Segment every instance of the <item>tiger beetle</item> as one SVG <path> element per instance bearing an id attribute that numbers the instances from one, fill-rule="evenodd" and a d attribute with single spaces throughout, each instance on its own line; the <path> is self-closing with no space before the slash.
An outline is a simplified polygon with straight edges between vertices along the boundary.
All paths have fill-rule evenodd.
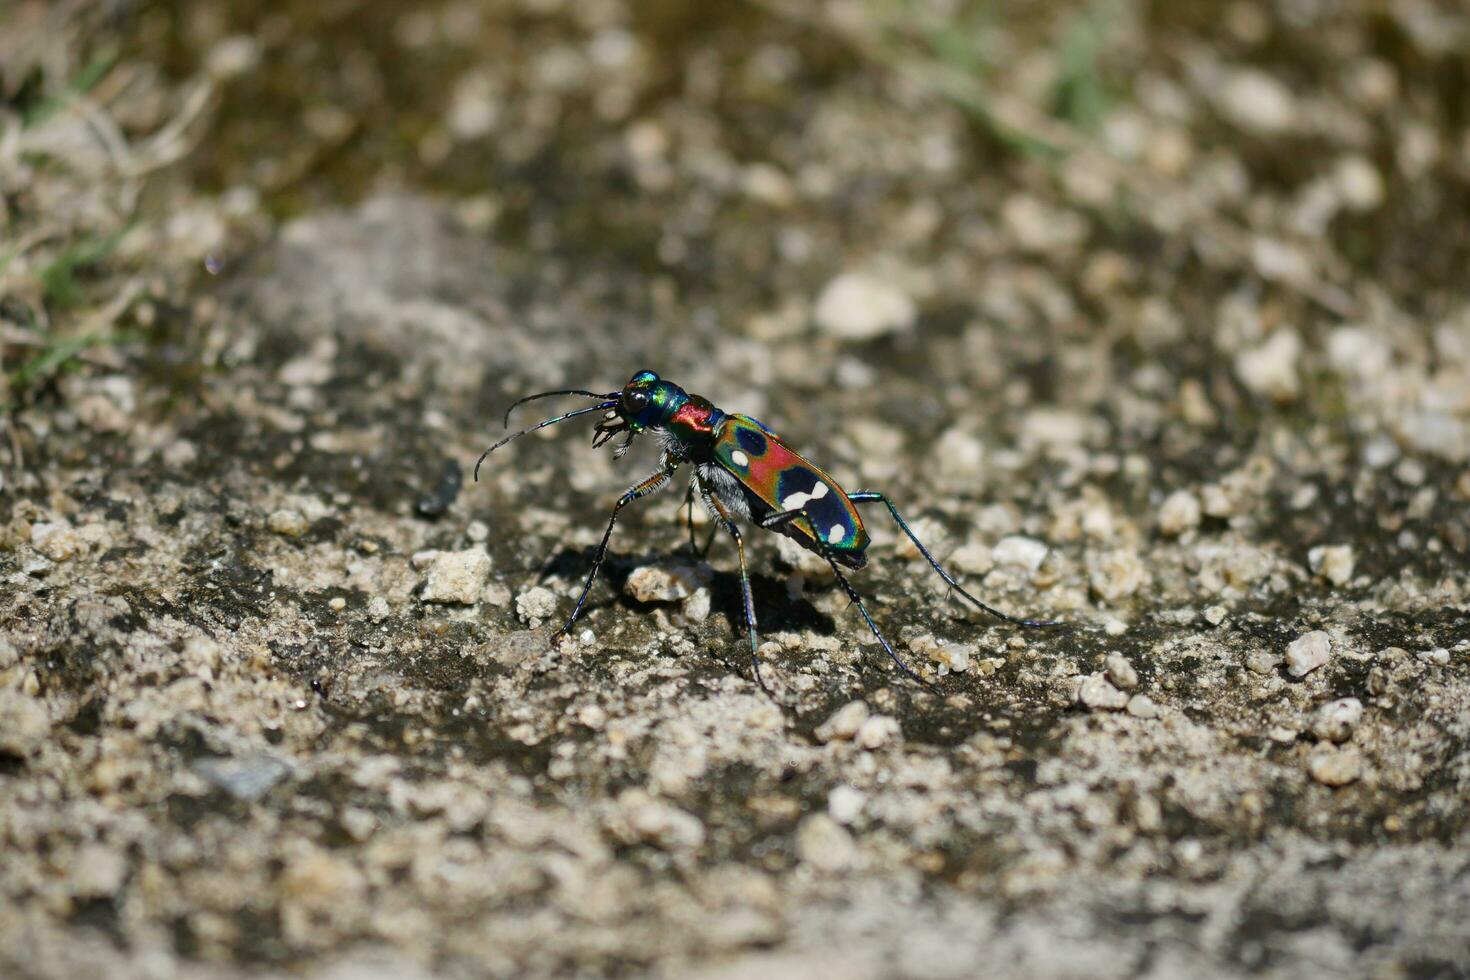
<path id="1" fill-rule="evenodd" d="M 657 434 L 663 448 L 657 471 L 628 489 L 617 500 L 582 591 L 567 622 L 552 637 L 558 647 L 579 616 L 607 552 L 610 536 L 622 507 L 665 488 L 681 464 L 693 464 L 693 474 L 686 498 L 693 544 L 692 501 L 697 491 L 716 526 L 721 527 L 733 538 L 739 560 L 744 612 L 756 681 L 766 688 L 760 670 L 756 617 L 739 518 L 759 528 L 780 533 L 827 561 L 835 576 L 886 653 L 905 674 L 924 683 L 892 648 L 841 569 L 860 570 L 866 563 L 870 540 L 856 505 L 880 502 L 945 584 L 981 610 L 1006 622 L 1028 627 L 1049 627 L 1059 623 L 1010 616 L 984 603 L 959 585 L 930 553 L 889 498 L 879 491 L 845 492 L 832 477 L 787 446 L 774 432 L 753 417 L 723 412 L 708 401 L 646 370 L 637 372 L 621 390 L 604 394 L 578 389 L 549 391 L 517 399 L 505 413 L 505 426 L 514 408 L 532 400 L 572 394 L 597 399 L 598 404 L 547 419 L 502 439 L 483 452 L 474 467 L 474 479 L 488 454 L 530 432 L 589 413 L 604 412 L 594 430 L 593 447 L 598 448 L 622 433 L 625 439 L 614 448 L 614 459 L 625 454 L 637 436 L 647 430 Z"/>

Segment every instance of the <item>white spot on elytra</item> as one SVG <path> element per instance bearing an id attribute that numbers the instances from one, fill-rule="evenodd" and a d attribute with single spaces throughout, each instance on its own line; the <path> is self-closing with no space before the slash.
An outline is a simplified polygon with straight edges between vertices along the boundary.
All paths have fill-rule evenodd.
<path id="1" fill-rule="evenodd" d="M 834 524 L 828 532 L 827 537 L 828 543 L 835 544 L 841 541 L 845 537 L 846 529 L 842 524 Z"/>
<path id="2" fill-rule="evenodd" d="M 731 459 L 737 466 L 746 467 L 749 465 L 749 457 L 742 451 L 736 450 L 731 453 Z"/>
<path id="3" fill-rule="evenodd" d="M 805 506 L 808 502 L 820 499 L 826 496 L 829 491 L 828 485 L 819 481 L 809 493 L 798 492 L 790 495 L 783 501 L 783 505 L 786 510 L 798 510 Z"/>

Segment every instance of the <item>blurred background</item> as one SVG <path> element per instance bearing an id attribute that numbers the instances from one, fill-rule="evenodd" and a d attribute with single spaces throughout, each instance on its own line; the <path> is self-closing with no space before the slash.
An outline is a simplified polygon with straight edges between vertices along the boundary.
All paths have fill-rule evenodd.
<path id="1" fill-rule="evenodd" d="M 0 797 L 1 965 L 24 976 L 155 975 L 318 965 L 362 944 L 389 950 L 385 975 L 745 968 L 807 976 L 839 948 L 857 975 L 963 975 L 1005 948 L 1020 975 L 1126 975 L 1160 962 L 1202 977 L 1239 969 L 1464 971 L 1467 760 L 1466 582 L 1470 558 L 1470 10 L 1455 0 L 914 0 L 507 0 L 500 2 L 0 0 L 0 574 Z M 1065 641 L 1017 635 L 945 603 L 924 567 L 877 515 L 873 566 L 858 582 L 899 649 L 949 687 L 937 695 L 896 684 L 821 571 L 761 543 L 752 566 L 787 714 L 755 696 L 743 674 L 731 556 L 718 551 L 671 606 L 627 590 L 631 570 L 678 547 L 672 492 L 621 524 L 581 650 L 553 663 L 541 644 L 579 586 L 614 495 L 653 464 L 647 439 L 626 466 L 587 449 L 576 422 L 498 453 L 480 486 L 466 472 L 516 396 L 569 385 L 609 391 L 643 367 L 768 424 L 848 486 L 887 490 L 959 575 L 1005 609 L 1078 623 Z M 857 698 L 871 738 L 818 727 Z M 1351 725 L 1312 721 L 1345 698 Z M 887 902 L 910 944 L 883 939 Z"/>

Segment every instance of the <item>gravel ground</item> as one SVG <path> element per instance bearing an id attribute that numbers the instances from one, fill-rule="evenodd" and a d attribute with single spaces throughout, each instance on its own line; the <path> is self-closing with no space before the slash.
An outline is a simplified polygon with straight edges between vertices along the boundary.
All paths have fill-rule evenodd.
<path id="1" fill-rule="evenodd" d="M 1470 17 L 1455 3 L 1001 4 L 767 3 L 713 7 L 527 0 L 488 6 L 126 4 L 99 21 L 64 5 L 23 4 L 1 73 L 0 186 L 13 260 L 0 267 L 7 389 L 0 564 L 0 975 L 24 977 L 460 976 L 929 977 L 1470 976 L 1470 179 Z M 732 548 L 690 553 L 679 488 L 628 509 L 573 643 L 552 650 L 618 492 L 653 468 L 652 439 L 616 462 L 577 420 L 513 443 L 470 472 L 514 397 L 564 385 L 611 391 L 642 367 L 764 421 L 850 488 L 883 488 L 966 586 L 1006 611 L 1066 620 L 1059 630 L 1025 630 L 989 619 L 954 598 L 879 510 L 869 566 L 852 579 L 925 686 L 897 674 L 823 566 L 755 531 L 752 559 L 768 696 L 751 680 Z M 58 113 L 37 105 L 97 50 L 109 52 L 101 82 Z M 20 355 L 96 332 L 65 366 Z M 76 244 L 118 231 L 116 247 L 79 260 Z"/>

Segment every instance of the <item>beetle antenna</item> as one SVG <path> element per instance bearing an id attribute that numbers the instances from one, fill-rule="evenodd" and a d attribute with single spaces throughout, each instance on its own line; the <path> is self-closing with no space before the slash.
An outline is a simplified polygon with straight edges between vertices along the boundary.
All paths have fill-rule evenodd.
<path id="1" fill-rule="evenodd" d="M 536 430 L 579 416 L 615 407 L 617 403 L 613 400 L 604 402 L 545 420 L 527 428 L 514 433 L 501 439 L 482 453 L 474 466 L 474 480 L 478 482 L 478 473 L 481 465 L 486 457 L 497 449 L 518 438 Z M 607 397 L 600 395 L 594 395 L 600 398 Z"/>
<path id="2" fill-rule="evenodd" d="M 504 427 L 508 428 L 509 418 L 513 410 L 521 404 L 538 399 L 561 395 L 579 395 L 604 400 L 611 399 L 615 400 L 619 397 L 620 392 L 601 394 L 579 389 L 564 389 L 535 394 L 521 398 L 511 404 L 505 413 L 504 422 Z"/>

